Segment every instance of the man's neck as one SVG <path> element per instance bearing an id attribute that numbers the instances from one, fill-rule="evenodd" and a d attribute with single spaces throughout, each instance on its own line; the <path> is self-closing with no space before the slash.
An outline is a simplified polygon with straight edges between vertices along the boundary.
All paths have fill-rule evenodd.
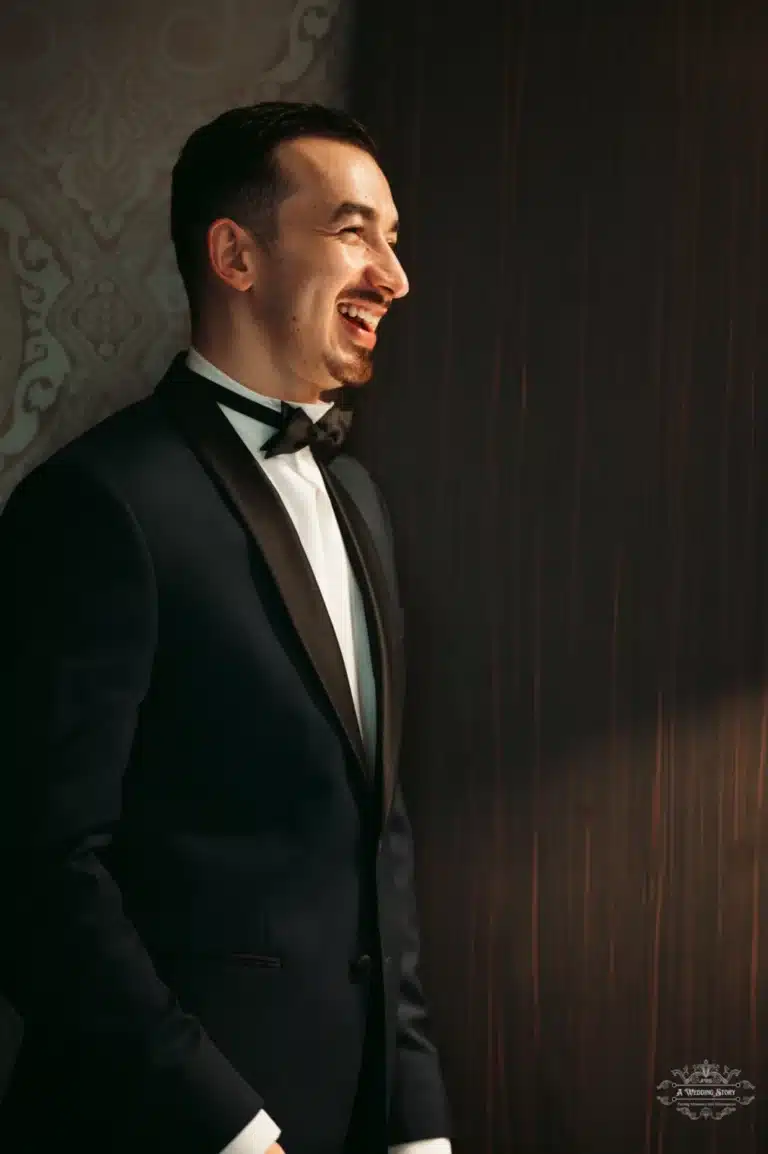
<path id="1" fill-rule="evenodd" d="M 193 334 L 190 343 L 192 348 L 223 373 L 246 388 L 265 396 L 273 397 L 294 405 L 334 400 L 333 391 L 323 389 L 296 378 L 286 380 L 273 367 L 263 363 L 263 356 L 244 353 L 234 342 L 226 349 L 205 339 L 204 334 Z"/>

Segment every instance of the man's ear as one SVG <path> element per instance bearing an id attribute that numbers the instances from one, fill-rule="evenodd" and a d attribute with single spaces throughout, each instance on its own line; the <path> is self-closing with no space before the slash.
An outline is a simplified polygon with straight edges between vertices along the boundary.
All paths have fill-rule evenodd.
<path id="1" fill-rule="evenodd" d="M 206 239 L 209 264 L 211 272 L 219 281 L 235 291 L 244 292 L 251 288 L 257 276 L 259 250 L 250 233 L 230 218 L 219 218 L 209 226 Z"/>

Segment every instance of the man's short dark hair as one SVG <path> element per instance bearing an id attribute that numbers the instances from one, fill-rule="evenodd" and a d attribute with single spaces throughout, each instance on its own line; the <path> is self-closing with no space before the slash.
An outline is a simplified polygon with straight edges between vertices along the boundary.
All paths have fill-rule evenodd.
<path id="1" fill-rule="evenodd" d="M 320 137 L 352 143 L 376 157 L 376 146 L 364 127 L 347 113 L 317 104 L 275 101 L 231 109 L 194 131 L 182 148 L 171 174 L 171 234 L 180 273 L 188 296 L 193 319 L 199 310 L 200 291 L 206 260 L 205 237 L 211 222 L 221 217 L 231 217 L 266 245 L 276 237 L 278 203 L 290 191 L 275 159 L 275 150 L 280 143 L 306 136 Z"/>

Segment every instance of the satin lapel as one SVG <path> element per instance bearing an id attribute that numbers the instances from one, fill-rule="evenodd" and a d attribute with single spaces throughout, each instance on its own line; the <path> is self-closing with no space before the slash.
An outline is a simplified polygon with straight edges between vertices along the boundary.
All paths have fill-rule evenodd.
<path id="1" fill-rule="evenodd" d="M 374 540 L 363 515 L 341 481 L 321 463 L 320 468 L 335 510 L 351 563 L 358 579 L 365 606 L 377 692 L 377 749 L 381 764 L 382 804 L 382 821 L 386 820 L 393 798 L 396 776 L 395 751 L 398 747 L 401 722 L 401 695 L 398 691 L 397 680 L 400 670 L 395 654 L 396 628 L 390 591 Z"/>
<path id="2" fill-rule="evenodd" d="M 335 632 L 313 572 L 292 522 L 273 486 L 215 403 L 199 395 L 195 387 L 196 376 L 176 360 L 157 390 L 157 396 L 167 405 L 194 452 L 221 483 L 264 556 L 293 623 L 365 775 L 372 780 L 373 769 L 366 755 L 344 663 Z"/>

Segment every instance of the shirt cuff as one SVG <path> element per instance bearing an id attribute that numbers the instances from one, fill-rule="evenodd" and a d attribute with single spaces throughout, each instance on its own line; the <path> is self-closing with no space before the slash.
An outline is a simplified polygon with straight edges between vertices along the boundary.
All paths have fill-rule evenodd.
<path id="1" fill-rule="evenodd" d="M 450 1139 L 444 1138 L 434 1138 L 436 1139 L 421 1140 L 409 1143 L 397 1145 L 389 1148 L 389 1154 L 452 1154 Z"/>
<path id="2" fill-rule="evenodd" d="M 269 1147 L 276 1142 L 281 1130 L 263 1108 L 251 1121 L 219 1154 L 265 1154 Z M 434 1154 L 441 1154 L 438 1150 Z"/>

